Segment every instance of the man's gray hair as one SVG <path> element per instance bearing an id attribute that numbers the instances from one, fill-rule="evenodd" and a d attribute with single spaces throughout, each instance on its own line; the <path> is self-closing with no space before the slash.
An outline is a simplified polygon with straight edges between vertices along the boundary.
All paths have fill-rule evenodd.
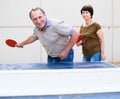
<path id="1" fill-rule="evenodd" d="M 29 11 L 29 16 L 31 20 L 31 15 L 32 11 L 35 11 L 40 10 L 45 16 L 45 11 L 39 7 L 35 7 L 37 8 L 32 8 L 30 12 Z"/>

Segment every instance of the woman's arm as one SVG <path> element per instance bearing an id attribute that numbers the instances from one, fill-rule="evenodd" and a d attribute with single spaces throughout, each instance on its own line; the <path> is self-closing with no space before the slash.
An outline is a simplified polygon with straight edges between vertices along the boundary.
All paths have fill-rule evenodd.
<path id="1" fill-rule="evenodd" d="M 105 45 L 103 33 L 102 29 L 100 29 L 97 31 L 97 35 L 99 39 L 101 46 L 101 60 L 105 60 L 106 59 L 104 51 L 105 49 Z"/>

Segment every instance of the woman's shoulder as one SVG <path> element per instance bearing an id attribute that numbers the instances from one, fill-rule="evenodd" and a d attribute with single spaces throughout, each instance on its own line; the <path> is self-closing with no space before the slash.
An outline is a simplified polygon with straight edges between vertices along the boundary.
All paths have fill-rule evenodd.
<path id="1" fill-rule="evenodd" d="M 94 24 L 99 30 L 101 27 L 101 26 L 98 22 L 94 22 Z"/>
<path id="2" fill-rule="evenodd" d="M 99 25 L 99 26 L 101 25 L 97 22 L 94 22 L 94 25 Z"/>

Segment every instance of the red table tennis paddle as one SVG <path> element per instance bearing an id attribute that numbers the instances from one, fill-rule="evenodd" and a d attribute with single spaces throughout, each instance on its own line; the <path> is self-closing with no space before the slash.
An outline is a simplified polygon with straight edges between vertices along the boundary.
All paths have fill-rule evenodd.
<path id="1" fill-rule="evenodd" d="M 15 47 L 15 46 L 17 43 L 15 40 L 11 39 L 7 39 L 6 42 L 7 45 L 11 47 Z"/>
<path id="2" fill-rule="evenodd" d="M 79 36 L 76 42 L 77 43 L 82 40 L 82 35 L 79 35 Z"/>

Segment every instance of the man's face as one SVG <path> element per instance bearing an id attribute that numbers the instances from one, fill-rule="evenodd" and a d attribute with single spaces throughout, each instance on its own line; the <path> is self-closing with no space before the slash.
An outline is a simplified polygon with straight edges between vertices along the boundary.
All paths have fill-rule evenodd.
<path id="1" fill-rule="evenodd" d="M 31 18 L 34 24 L 41 29 L 44 28 L 44 27 L 46 23 L 46 15 L 42 12 L 40 11 L 42 10 L 35 10 L 37 11 L 32 11 L 31 14 Z"/>

